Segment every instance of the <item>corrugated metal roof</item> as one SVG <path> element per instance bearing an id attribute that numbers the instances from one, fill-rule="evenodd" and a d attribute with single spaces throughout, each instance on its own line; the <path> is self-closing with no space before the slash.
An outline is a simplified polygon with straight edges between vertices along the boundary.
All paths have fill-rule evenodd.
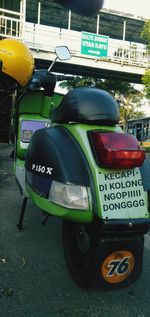
<path id="1" fill-rule="evenodd" d="M 126 41 L 137 42 L 143 43 L 140 35 L 144 25 L 145 21 L 144 19 L 134 19 L 130 13 L 126 16 L 122 14 L 118 14 L 115 12 L 109 13 L 105 10 L 101 10 L 100 14 L 99 33 L 101 34 L 110 36 L 112 38 L 119 39 L 123 39 L 123 24 L 126 19 Z M 49 25 L 54 27 L 67 28 L 68 26 L 68 10 L 64 8 L 57 4 L 54 0 L 50 0 L 46 1 L 45 0 L 41 0 L 41 24 Z M 72 30 L 92 32 L 92 33 L 96 33 L 97 23 L 97 15 L 90 17 L 85 17 L 72 13 L 71 18 L 71 28 Z M 38 9 L 38 0 L 27 0 L 27 21 L 37 23 Z"/>
<path id="2" fill-rule="evenodd" d="M 110 37 L 116 39 L 123 39 L 123 24 L 126 19 L 126 41 L 137 42 L 143 43 L 140 35 L 144 25 L 145 21 L 144 19 L 135 19 L 130 13 L 125 15 L 123 12 L 119 14 L 115 11 L 108 11 L 103 9 L 100 12 L 99 33 Z M 41 16 L 40 23 L 46 25 L 63 28 L 68 28 L 68 19 L 69 11 L 58 4 L 53 0 L 41 0 Z M 97 16 L 87 17 L 81 16 L 77 14 L 71 13 L 71 28 L 72 30 L 92 32 L 92 33 L 96 33 L 97 25 Z M 38 6 L 39 0 L 26 0 L 26 20 L 29 22 L 37 23 L 38 19 Z M 19 11 L 20 0 L 3 0 L 2 4 L 6 9 Z"/>

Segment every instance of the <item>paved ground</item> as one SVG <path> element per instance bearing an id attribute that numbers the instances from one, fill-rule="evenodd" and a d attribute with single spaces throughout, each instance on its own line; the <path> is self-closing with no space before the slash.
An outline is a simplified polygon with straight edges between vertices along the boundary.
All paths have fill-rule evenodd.
<path id="1" fill-rule="evenodd" d="M 0 144 L 0 317 L 103 317 L 149 317 L 150 297 L 150 276 L 149 272 L 150 264 L 150 236 L 146 235 L 144 258 L 143 273 L 139 280 L 135 284 L 130 287 L 120 291 L 108 292 L 102 292 L 91 290 L 85 291 L 78 288 L 72 281 L 66 268 L 63 252 L 61 236 L 61 220 L 52 218 L 45 227 L 41 226 L 41 221 L 43 218 L 41 211 L 31 203 L 28 204 L 25 220 L 24 232 L 18 232 L 16 228 L 21 202 L 21 198 L 15 182 L 13 171 L 13 162 L 10 158 L 11 146 Z"/>

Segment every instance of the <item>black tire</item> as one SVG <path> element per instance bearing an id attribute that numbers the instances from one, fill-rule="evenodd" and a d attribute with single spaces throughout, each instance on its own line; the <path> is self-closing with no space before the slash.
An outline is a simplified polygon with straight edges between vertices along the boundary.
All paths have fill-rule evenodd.
<path id="1" fill-rule="evenodd" d="M 88 288 L 91 286 L 92 264 L 92 245 L 90 235 L 88 231 L 88 225 L 76 223 L 65 220 L 63 220 L 63 241 L 64 253 L 67 265 L 70 273 L 73 279 L 80 287 L 84 288 Z M 83 239 L 86 241 L 82 241 Z M 80 238 L 81 241 L 79 241 Z"/>
<path id="2" fill-rule="evenodd" d="M 122 238 L 118 240 L 102 240 L 98 242 L 97 249 L 95 246 L 95 253 L 93 257 L 93 266 L 92 287 L 105 290 L 115 290 L 130 286 L 132 284 L 138 279 L 141 274 L 142 270 L 143 261 L 143 257 L 144 237 L 142 236 L 138 236 L 135 238 Z M 122 259 L 118 262 L 117 269 L 118 272 L 120 268 L 120 272 L 114 274 L 114 277 L 121 276 L 126 278 L 115 283 L 111 283 L 109 279 L 104 278 L 102 271 L 105 266 L 106 260 L 114 254 L 117 255 L 121 255 Z M 134 265 L 132 270 L 130 272 L 131 263 L 127 261 L 124 266 L 123 260 L 126 256 L 122 257 L 123 251 L 127 255 L 132 254 L 134 261 Z M 110 265 L 109 270 L 113 269 L 114 267 Z M 126 267 L 127 271 L 125 272 L 121 272 Z"/>
<path id="3" fill-rule="evenodd" d="M 128 286 L 134 282 L 140 276 L 142 269 L 144 237 L 140 236 L 133 239 L 129 238 L 116 239 L 98 239 L 96 232 L 96 227 L 92 224 L 84 224 L 74 223 L 69 221 L 63 220 L 63 240 L 64 252 L 67 265 L 70 273 L 73 279 L 80 287 L 85 288 L 91 288 L 89 287 L 97 288 L 103 290 L 108 290 L 119 289 Z M 122 257 L 118 262 L 117 268 L 119 273 L 117 274 L 115 268 L 114 279 L 119 275 L 124 277 L 116 282 L 111 282 L 112 279 L 107 279 L 102 272 L 104 267 L 105 271 L 105 263 L 115 252 L 115 256 L 118 254 L 126 254 L 133 255 L 134 261 L 134 265 L 132 271 L 128 270 L 128 267 L 130 267 L 130 263 L 126 262 L 126 263 L 123 262 L 126 257 L 121 255 Z M 120 270 L 124 270 L 125 266 L 127 267 L 127 271 L 123 272 Z M 111 265 L 107 266 L 111 269 Z"/>

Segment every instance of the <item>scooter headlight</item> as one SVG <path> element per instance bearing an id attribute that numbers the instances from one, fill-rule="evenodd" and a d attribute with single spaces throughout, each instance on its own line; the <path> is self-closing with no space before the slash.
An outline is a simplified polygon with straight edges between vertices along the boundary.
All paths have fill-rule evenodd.
<path id="1" fill-rule="evenodd" d="M 52 181 L 52 183 L 49 195 L 49 199 L 50 201 L 62 206 L 72 209 L 76 209 L 87 210 L 89 209 L 89 205 L 88 190 L 86 187 L 78 185 L 62 183 L 57 181 Z"/>

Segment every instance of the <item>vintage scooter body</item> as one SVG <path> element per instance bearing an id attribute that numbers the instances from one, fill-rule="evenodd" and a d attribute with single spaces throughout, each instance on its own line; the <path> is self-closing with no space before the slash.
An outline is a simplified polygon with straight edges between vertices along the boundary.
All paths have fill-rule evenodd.
<path id="1" fill-rule="evenodd" d="M 49 215 L 63 217 L 63 242 L 65 255 L 69 271 L 80 287 L 99 287 L 103 289 L 116 289 L 129 285 L 137 279 L 142 270 L 144 235 L 148 230 L 150 225 L 148 199 L 149 183 L 146 176 L 149 172 L 149 165 L 144 152 L 139 147 L 137 140 L 132 136 L 124 134 L 118 124 L 119 120 L 118 106 L 114 99 L 105 91 L 99 89 L 83 87 L 71 91 L 64 97 L 58 93 L 47 97 L 43 91 L 35 91 L 27 93 L 20 99 L 18 109 L 18 132 L 17 136 L 15 168 L 17 181 L 26 199 L 30 198 L 39 207 Z M 22 218 L 18 225 L 22 225 Z"/>

